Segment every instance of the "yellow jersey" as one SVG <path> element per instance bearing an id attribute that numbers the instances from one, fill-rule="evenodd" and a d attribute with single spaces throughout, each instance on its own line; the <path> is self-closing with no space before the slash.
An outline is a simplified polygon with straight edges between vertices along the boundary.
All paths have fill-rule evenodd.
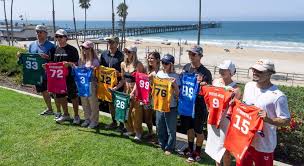
<path id="1" fill-rule="evenodd" d="M 152 91 L 153 105 L 153 109 L 157 111 L 164 112 L 170 112 L 170 103 L 172 92 L 172 81 L 168 79 L 162 79 L 155 77 L 153 79 Z"/>
<path id="2" fill-rule="evenodd" d="M 106 67 L 102 66 L 96 67 L 94 73 L 97 79 L 98 84 L 97 89 L 97 97 L 102 100 L 105 101 L 112 102 L 112 94 L 109 90 L 109 88 L 113 88 L 116 84 L 117 86 L 117 74 L 115 69 L 113 68 Z"/>

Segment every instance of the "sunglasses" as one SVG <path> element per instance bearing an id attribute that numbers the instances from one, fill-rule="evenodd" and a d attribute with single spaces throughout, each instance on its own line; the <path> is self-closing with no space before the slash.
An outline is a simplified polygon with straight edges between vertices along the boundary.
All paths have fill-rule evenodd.
<path id="1" fill-rule="evenodd" d="M 36 31 L 36 34 L 40 34 L 44 32 L 45 31 Z"/>
<path id="2" fill-rule="evenodd" d="M 196 54 L 192 52 L 187 53 L 191 56 L 195 56 Z"/>
<path id="3" fill-rule="evenodd" d="M 169 65 L 171 63 L 163 62 L 161 63 L 164 65 Z"/>
<path id="4" fill-rule="evenodd" d="M 64 38 L 65 36 L 60 35 L 56 35 L 55 38 Z"/>
<path id="5" fill-rule="evenodd" d="M 89 50 L 91 48 L 88 48 L 82 47 L 83 50 Z"/>
<path id="6" fill-rule="evenodd" d="M 124 51 L 125 53 L 130 54 L 132 52 L 130 51 Z"/>

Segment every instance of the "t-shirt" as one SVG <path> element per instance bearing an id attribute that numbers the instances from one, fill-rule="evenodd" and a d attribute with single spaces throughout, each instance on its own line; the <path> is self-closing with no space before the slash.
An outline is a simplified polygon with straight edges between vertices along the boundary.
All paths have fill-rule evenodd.
<path id="1" fill-rule="evenodd" d="M 279 118 L 286 119 L 290 118 L 290 113 L 288 107 L 287 97 L 279 90 L 277 86 L 273 85 L 267 89 L 261 89 L 256 86 L 256 82 L 248 82 L 245 86 L 243 97 L 244 102 L 249 105 L 253 105 L 267 112 L 267 116 L 270 118 Z M 273 152 L 276 146 L 277 142 L 276 129 L 277 127 L 268 123 L 264 123 L 264 128 L 263 130 L 265 137 L 262 137 L 258 134 L 256 134 L 251 145 L 258 151 L 262 152 L 269 153 Z"/>
<path id="2" fill-rule="evenodd" d="M 155 77 L 154 76 L 152 90 L 153 105 L 153 109 L 157 111 L 164 112 L 170 112 L 170 101 L 172 100 L 171 95 L 172 97 L 172 81 L 168 79 L 163 79 Z"/>
<path id="3" fill-rule="evenodd" d="M 128 114 L 130 102 L 130 97 L 129 95 L 122 92 L 114 91 L 113 92 L 113 98 L 115 109 L 115 120 L 119 121 L 120 122 L 125 122 L 128 118 Z"/>
<path id="4" fill-rule="evenodd" d="M 100 66 L 96 68 L 94 72 L 97 79 L 97 97 L 102 100 L 105 101 L 112 102 L 112 95 L 110 91 L 109 92 L 109 88 L 113 88 L 117 83 L 117 77 L 116 70 L 113 68 L 111 68 L 103 66 Z"/>
<path id="5" fill-rule="evenodd" d="M 183 73 L 182 75 L 181 82 L 181 86 L 179 95 L 178 108 L 179 115 L 190 116 L 194 118 L 194 108 L 195 102 L 199 87 L 196 76 L 194 73 Z"/>
<path id="6" fill-rule="evenodd" d="M 259 113 L 260 109 L 254 106 L 249 106 L 243 103 L 237 99 L 236 98 L 234 104 L 232 107 L 231 118 L 229 127 L 227 132 L 226 137 L 224 144 L 224 146 L 229 152 L 233 154 L 236 159 L 237 163 L 241 160 L 251 143 L 255 134 L 259 131 L 263 131 L 263 119 L 258 116 L 258 111 Z M 259 132 L 262 136 L 261 132 Z"/>
<path id="7" fill-rule="evenodd" d="M 37 85 L 41 85 L 42 83 L 45 72 L 42 66 L 43 63 L 44 65 L 47 61 L 38 54 L 21 54 L 18 62 L 19 64 L 23 64 L 23 84 Z"/>
<path id="8" fill-rule="evenodd" d="M 88 97 L 92 95 L 91 92 L 91 85 L 93 70 L 92 68 L 82 67 L 74 67 L 73 69 L 73 73 L 75 81 L 78 91 L 78 96 L 83 97 Z"/>
<path id="9" fill-rule="evenodd" d="M 183 69 L 182 73 L 190 73 L 199 74 L 203 75 L 203 81 L 211 85 L 212 83 L 212 76 L 210 71 L 203 65 L 201 65 L 197 68 L 192 68 L 190 62 L 183 67 Z M 207 115 L 207 109 L 203 96 L 199 95 L 198 95 L 195 102 L 195 116 L 204 116 L 204 114 Z"/>
<path id="10" fill-rule="evenodd" d="M 63 62 L 58 62 L 60 63 L 47 63 L 46 66 L 47 82 L 48 80 L 47 88 L 48 92 L 54 93 L 57 94 L 65 94 L 67 91 L 66 78 L 69 73 L 67 68 L 65 67 Z"/>
<path id="11" fill-rule="evenodd" d="M 35 41 L 30 44 L 28 49 L 29 53 L 44 53 L 48 55 L 51 55 L 52 51 L 53 53 L 55 49 L 55 45 L 49 41 L 45 41 L 44 43 L 40 44 L 39 43 L 37 40 Z"/>
<path id="12" fill-rule="evenodd" d="M 204 97 L 205 102 L 208 108 L 209 113 L 208 118 L 208 124 L 217 126 L 215 127 L 219 129 L 219 125 L 224 112 L 227 108 L 231 99 L 233 93 L 229 90 L 225 90 L 225 89 L 221 87 L 207 86 L 202 86 L 200 91 L 200 95 L 203 95 Z"/>
<path id="13" fill-rule="evenodd" d="M 150 82 L 148 75 L 143 73 L 136 72 L 135 74 L 136 86 L 137 90 L 136 91 L 136 100 L 139 101 L 143 102 L 145 104 L 149 104 L 149 96 L 151 91 Z"/>

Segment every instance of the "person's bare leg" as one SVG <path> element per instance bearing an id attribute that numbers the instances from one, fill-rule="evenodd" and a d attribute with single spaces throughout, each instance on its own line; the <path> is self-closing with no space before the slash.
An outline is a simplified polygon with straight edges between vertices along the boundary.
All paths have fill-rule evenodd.
<path id="1" fill-rule="evenodd" d="M 230 166 L 231 164 L 231 157 L 230 152 L 226 151 L 223 156 L 223 165 L 226 166 Z"/>
<path id="2" fill-rule="evenodd" d="M 55 103 L 57 111 L 57 112 L 61 112 L 61 106 L 59 98 L 56 98 L 55 96 Z"/>
<path id="3" fill-rule="evenodd" d="M 61 97 L 63 98 L 57 98 L 59 104 L 62 106 L 64 115 L 68 116 L 69 115 L 67 103 L 67 98 L 65 97 Z"/>
<path id="4" fill-rule="evenodd" d="M 74 116 L 79 116 L 79 101 L 77 96 L 76 98 L 72 99 L 73 108 L 74 112 Z"/>
<path id="5" fill-rule="evenodd" d="M 46 104 L 49 111 L 53 111 L 51 102 L 51 98 L 48 92 L 47 91 L 43 91 L 42 94 L 44 100 Z"/>

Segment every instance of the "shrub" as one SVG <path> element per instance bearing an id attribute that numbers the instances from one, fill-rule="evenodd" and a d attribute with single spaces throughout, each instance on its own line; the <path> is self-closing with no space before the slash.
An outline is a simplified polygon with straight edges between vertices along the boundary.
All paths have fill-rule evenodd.
<path id="1" fill-rule="evenodd" d="M 17 59 L 16 55 L 18 51 L 21 52 L 26 52 L 26 50 L 20 48 L 7 46 L 0 46 L 0 71 L 1 73 L 5 73 L 6 75 L 11 76 L 19 75 L 21 72 L 21 66 L 17 64 Z"/>

